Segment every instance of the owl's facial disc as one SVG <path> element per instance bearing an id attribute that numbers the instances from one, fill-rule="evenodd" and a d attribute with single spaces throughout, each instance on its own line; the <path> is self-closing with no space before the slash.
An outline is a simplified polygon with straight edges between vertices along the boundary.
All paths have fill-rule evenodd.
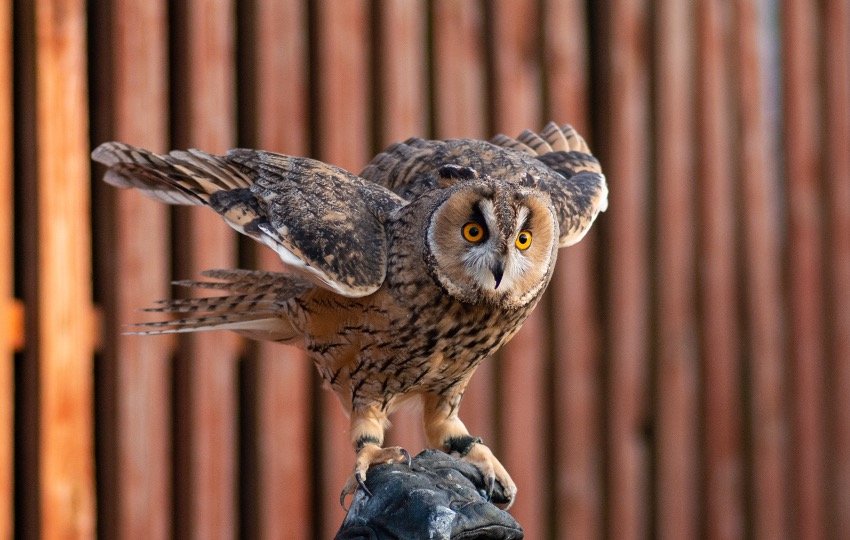
<path id="1" fill-rule="evenodd" d="M 447 199 L 432 216 L 428 238 L 429 247 L 437 262 L 435 276 L 449 293 L 465 301 L 485 301 L 501 305 L 520 305 L 532 299 L 548 281 L 556 252 L 557 226 L 548 200 L 534 194 L 521 191 L 500 189 L 460 189 Z"/>

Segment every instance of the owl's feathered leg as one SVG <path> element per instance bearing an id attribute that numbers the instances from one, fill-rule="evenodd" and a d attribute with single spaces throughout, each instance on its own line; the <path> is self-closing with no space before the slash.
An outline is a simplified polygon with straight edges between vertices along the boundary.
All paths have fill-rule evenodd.
<path id="1" fill-rule="evenodd" d="M 382 447 L 388 417 L 379 405 L 354 409 L 351 414 L 351 437 L 356 453 L 354 472 L 349 478 L 340 495 L 340 504 L 345 508 L 345 497 L 353 494 L 359 486 L 367 495 L 372 496 L 365 483 L 366 473 L 371 465 L 387 463 L 411 463 L 411 456 L 406 449 L 399 447 Z"/>
<path id="2" fill-rule="evenodd" d="M 480 438 L 471 436 L 458 415 L 458 409 L 462 392 L 452 395 L 426 395 L 423 399 L 423 411 L 426 434 L 429 445 L 461 458 L 477 467 L 488 483 L 488 497 L 492 495 L 497 481 L 502 486 L 505 498 L 504 508 L 509 509 L 515 500 L 517 489 L 516 485 L 504 467 Z"/>

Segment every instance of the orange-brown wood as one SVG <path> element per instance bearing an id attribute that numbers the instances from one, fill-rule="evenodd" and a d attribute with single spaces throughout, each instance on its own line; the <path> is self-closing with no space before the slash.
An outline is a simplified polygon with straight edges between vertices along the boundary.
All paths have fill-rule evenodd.
<path id="1" fill-rule="evenodd" d="M 847 412 L 850 408 L 850 240 L 850 140 L 850 40 L 850 6 L 847 1 L 825 1 L 823 15 L 824 58 L 826 78 L 823 110 L 828 112 L 824 118 L 824 151 L 829 221 L 827 225 L 828 281 L 827 291 L 828 315 L 827 367 L 829 375 L 827 386 L 830 397 L 830 406 L 825 415 L 829 423 L 828 431 L 833 435 L 824 445 L 827 460 L 829 514 L 827 522 L 831 535 L 850 530 L 850 514 L 846 510 L 850 505 L 850 416 Z"/>
<path id="2" fill-rule="evenodd" d="M 765 15 L 759 12 L 760 3 L 752 0 L 737 0 L 735 4 L 735 36 L 732 47 L 737 53 L 736 89 L 731 93 L 738 98 L 738 144 L 740 175 L 739 198 L 746 202 L 742 216 L 744 305 L 747 333 L 744 346 L 748 356 L 750 409 L 751 492 L 748 507 L 753 513 L 749 518 L 753 537 L 761 539 L 779 538 L 786 534 L 786 494 L 787 488 L 785 382 L 782 288 L 780 282 L 778 213 L 776 188 L 777 166 L 772 151 L 775 143 L 774 132 L 768 117 L 767 81 L 765 75 L 766 52 L 760 49 L 761 37 L 767 32 Z"/>
<path id="3" fill-rule="evenodd" d="M 704 0 L 697 5 L 696 14 L 701 23 L 697 30 L 697 93 L 701 96 L 697 108 L 697 176 L 700 188 L 698 211 L 701 233 L 699 237 L 699 282 L 702 325 L 704 432 L 703 440 L 705 456 L 704 468 L 706 507 L 704 526 L 711 537 L 736 538 L 744 534 L 743 491 L 744 475 L 741 444 L 740 351 L 740 332 L 736 321 L 738 297 L 735 252 L 737 231 L 735 218 L 736 184 L 732 158 L 733 148 L 728 65 L 725 61 L 731 51 L 728 40 L 729 16 L 725 3 L 714 0 Z"/>
<path id="4" fill-rule="evenodd" d="M 311 471 L 315 457 L 311 449 L 311 387 L 315 371 L 301 351 L 293 347 L 262 342 L 258 348 L 258 363 L 254 383 L 256 393 L 255 442 L 257 453 L 257 488 L 255 508 L 242 510 L 257 512 L 257 534 L 263 538 L 309 538 L 313 536 Z M 307 41 L 304 29 L 307 15 L 304 3 L 296 0 L 278 1 L 257 2 L 255 15 L 256 67 L 255 103 L 257 114 L 255 121 L 256 145 L 261 148 L 288 154 L 303 155 L 308 154 L 307 77 Z M 255 245 L 260 267 L 278 271 L 283 266 L 277 255 L 264 246 Z"/>
<path id="5" fill-rule="evenodd" d="M 435 0 L 433 4 L 432 21 L 434 46 L 433 61 L 435 108 L 433 113 L 436 138 L 478 137 L 486 138 L 493 134 L 487 134 L 485 78 L 484 15 L 479 4 L 462 0 Z"/>
<path id="6" fill-rule="evenodd" d="M 447 138 L 472 137 L 487 138 L 485 75 L 483 11 L 479 4 L 460 0 L 434 0 L 431 14 L 433 31 L 433 87 L 435 110 L 431 112 L 434 120 L 434 137 L 441 139 Z M 484 439 L 485 443 L 495 444 L 494 399 L 493 391 L 496 363 L 494 359 L 489 359 L 481 364 L 474 374 L 464 395 L 460 416 L 471 433 Z"/>
<path id="7" fill-rule="evenodd" d="M 555 472 L 553 486 L 554 530 L 552 536 L 560 538 L 597 538 L 601 536 L 602 488 L 600 410 L 601 399 L 599 350 L 600 324 L 593 259 L 598 247 L 597 235 L 594 228 L 580 243 L 560 252 L 549 290 L 550 300 L 552 357 L 551 382 L 554 437 L 552 462 Z M 571 124 L 588 139 L 591 149 L 595 148 L 588 129 L 587 98 L 588 68 L 584 3 L 574 0 L 559 0 L 544 3 L 541 15 L 544 35 L 543 68 L 547 85 L 548 104 L 544 120 Z"/>
<path id="8" fill-rule="evenodd" d="M 342 0 L 334 3 L 316 2 L 318 60 L 319 64 L 318 127 L 317 137 L 319 158 L 352 171 L 360 171 L 371 157 L 369 112 L 368 105 L 369 62 L 368 37 L 371 31 L 369 23 L 367 5 L 359 0 Z M 320 417 L 323 452 L 320 458 L 322 511 L 320 537 L 331 538 L 338 528 L 344 514 L 338 503 L 338 496 L 353 469 L 354 455 L 349 436 L 349 424 L 335 395 L 323 390 Z"/>
<path id="9" fill-rule="evenodd" d="M 13 323 L 13 177 L 12 138 L 13 134 L 12 81 L 12 7 L 9 3 L 0 9 L 0 537 L 11 538 L 13 534 L 14 495 L 13 490 L 13 463 L 14 381 L 13 364 L 16 341 L 20 336 Z"/>
<path id="10" fill-rule="evenodd" d="M 394 142 L 402 141 L 412 136 L 427 137 L 428 105 L 427 101 L 426 64 L 423 60 L 423 53 L 426 49 L 426 4 L 413 0 L 389 0 L 374 11 L 377 16 L 375 23 L 379 25 L 373 33 L 377 38 L 377 74 L 378 86 L 373 89 L 377 106 L 375 117 L 381 119 L 378 145 L 382 148 Z M 426 447 L 421 411 L 416 407 L 406 407 L 394 414 L 388 440 L 407 449 L 414 455 Z"/>
<path id="11" fill-rule="evenodd" d="M 235 536 L 237 523 L 236 364 L 239 354 L 239 340 L 232 334 L 221 331 L 183 338 L 178 364 L 177 401 L 177 448 L 176 535 L 202 538 Z M 211 152 L 223 152 L 233 146 L 235 133 L 234 96 L 235 73 L 234 56 L 234 5 L 228 0 L 188 0 L 182 20 L 174 22 L 180 26 L 177 60 L 183 83 L 176 89 L 179 96 L 174 113 L 181 122 L 173 146 L 196 147 Z M 176 255 L 182 278 L 195 277 L 203 270 L 213 268 L 233 268 L 236 264 L 236 234 L 207 208 L 188 208 L 178 216 Z"/>
<path id="12" fill-rule="evenodd" d="M 612 0 L 605 5 L 606 13 L 601 59 L 605 79 L 601 105 L 603 130 L 597 143 L 607 177 L 612 181 L 608 211 L 600 223 L 606 241 L 604 247 L 607 271 L 604 280 L 609 286 L 604 307 L 606 331 L 606 412 L 605 425 L 607 450 L 606 507 L 606 534 L 613 538 L 638 538 L 646 533 L 648 526 L 647 490 L 649 457 L 644 432 L 647 416 L 647 393 L 649 286 L 649 188 L 648 184 L 649 146 L 648 100 L 647 15 L 646 2 Z"/>
<path id="13" fill-rule="evenodd" d="M 696 316 L 695 269 L 694 183 L 687 179 L 694 178 L 693 155 L 693 88 L 691 75 L 693 71 L 693 10 L 689 2 L 661 1 L 657 6 L 655 43 L 656 93 L 655 106 L 656 128 L 653 134 L 656 142 L 656 226 L 655 289 L 657 296 L 655 313 L 657 358 L 654 370 L 656 431 L 655 484 L 664 487 L 657 492 L 655 507 L 656 535 L 661 538 L 694 538 L 699 532 L 698 471 L 699 348 Z"/>
<path id="14" fill-rule="evenodd" d="M 790 483 L 792 531 L 796 536 L 823 537 L 825 510 L 823 466 L 824 407 L 823 403 L 824 373 L 823 260 L 822 254 L 823 214 L 821 147 L 821 86 L 816 62 L 812 60 L 821 56 L 818 40 L 820 22 L 813 3 L 797 0 L 789 0 L 782 3 L 782 40 L 784 115 L 781 147 L 785 158 L 788 208 L 787 283 L 789 314 L 789 401 L 791 408 Z"/>
<path id="15" fill-rule="evenodd" d="M 93 355 L 93 324 L 91 300 L 91 254 L 90 250 L 88 136 L 86 88 L 86 15 L 84 2 L 77 0 L 40 0 L 35 3 L 37 161 L 38 263 L 37 321 L 39 376 L 39 480 L 40 535 L 46 538 L 85 538 L 93 536 L 95 523 L 92 359 Z"/>
<path id="16" fill-rule="evenodd" d="M 103 237 L 97 253 L 111 255 L 107 263 L 110 283 L 100 289 L 109 292 L 106 300 L 104 362 L 110 366 L 102 371 L 106 376 L 100 406 L 106 408 L 101 418 L 107 425 L 101 458 L 101 534 L 119 537 L 167 538 L 171 530 L 171 360 L 173 339 L 165 336 L 147 337 L 122 335 L 127 325 L 140 320 L 139 310 L 155 300 L 168 297 L 170 272 L 168 211 L 166 206 L 135 193 L 97 184 L 113 207 L 108 235 Z M 165 1 L 142 2 L 119 1 L 111 9 L 111 19 L 104 21 L 112 41 L 108 68 L 111 78 L 99 82 L 110 90 L 97 89 L 110 97 L 112 118 L 108 119 L 109 137 L 158 151 L 167 151 L 167 30 Z"/>
<path id="17" fill-rule="evenodd" d="M 548 417 L 546 409 L 545 361 L 548 355 L 545 333 L 548 322 L 544 309 L 536 309 L 520 331 L 500 352 L 498 378 L 503 382 L 499 386 L 499 442 L 497 455 L 517 484 L 519 492 L 511 512 L 523 525 L 526 534 L 531 538 L 547 537 L 546 500 L 550 497 L 545 465 L 548 455 Z M 515 136 L 524 129 L 540 130 L 541 85 L 538 26 L 528 26 L 528 21 L 538 20 L 537 4 L 531 0 L 507 3 L 493 3 L 489 12 L 491 18 L 492 40 L 500 45 L 491 49 L 495 70 L 493 80 L 494 125 L 497 131 Z M 515 432 L 516 426 L 522 426 L 522 436 Z"/>

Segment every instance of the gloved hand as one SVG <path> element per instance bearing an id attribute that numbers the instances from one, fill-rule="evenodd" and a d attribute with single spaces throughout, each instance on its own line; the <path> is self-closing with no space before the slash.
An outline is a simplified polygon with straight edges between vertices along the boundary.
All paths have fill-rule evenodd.
<path id="1" fill-rule="evenodd" d="M 491 501 L 487 501 L 487 486 L 479 470 L 471 464 L 436 450 L 425 450 L 413 459 L 410 469 L 406 464 L 389 464 L 374 466 L 369 469 L 366 481 L 371 497 L 361 489 L 357 491 L 335 540 L 411 539 L 420 538 L 447 539 L 483 539 L 510 540 L 523 538 L 522 528 L 511 515 L 492 504 L 506 502 L 500 486 L 496 484 Z"/>

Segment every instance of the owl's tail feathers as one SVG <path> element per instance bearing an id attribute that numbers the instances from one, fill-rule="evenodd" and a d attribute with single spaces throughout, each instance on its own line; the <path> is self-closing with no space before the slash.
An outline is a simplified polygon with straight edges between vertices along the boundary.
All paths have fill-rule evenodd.
<path id="1" fill-rule="evenodd" d="M 103 177 L 107 183 L 123 188 L 136 188 L 149 197 L 171 204 L 202 205 L 208 204 L 212 194 L 222 190 L 229 190 L 250 187 L 252 180 L 233 164 L 226 161 L 221 157 L 193 149 L 185 151 L 176 150 L 164 155 L 156 154 L 147 150 L 119 142 L 108 142 L 100 145 L 92 153 L 92 159 L 110 168 Z"/>
<path id="2" fill-rule="evenodd" d="M 219 296 L 164 300 L 159 301 L 156 306 L 144 311 L 160 313 L 187 314 L 179 319 L 135 324 L 129 334 L 142 335 L 166 334 L 222 330 L 229 330 L 252 339 L 283 342 L 294 341 L 302 335 L 294 320 L 292 298 L 314 286 L 308 282 L 293 275 L 276 272 L 237 270 L 210 270 L 202 274 L 220 281 L 175 281 L 175 285 L 186 287 L 225 290 L 237 293 Z"/>

